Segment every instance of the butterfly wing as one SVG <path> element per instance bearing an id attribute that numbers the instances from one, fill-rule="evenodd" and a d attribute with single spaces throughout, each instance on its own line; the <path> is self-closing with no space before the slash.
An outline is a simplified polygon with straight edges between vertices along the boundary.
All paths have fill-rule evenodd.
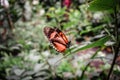
<path id="1" fill-rule="evenodd" d="M 53 39 L 57 33 L 56 33 L 54 29 L 49 27 L 45 27 L 44 30 L 45 35 L 46 35 L 49 40 Z"/>
<path id="2" fill-rule="evenodd" d="M 61 38 L 63 39 L 66 44 L 70 43 L 69 42 L 67 38 L 63 32 L 61 30 L 57 29 L 56 30 Z"/>
<path id="3" fill-rule="evenodd" d="M 68 41 L 68 40 L 64 33 L 63 34 L 61 30 L 60 32 L 60 30 L 56 28 L 54 29 L 55 28 L 45 27 L 44 30 L 44 32 L 48 39 L 53 45 L 55 49 L 59 52 L 63 52 L 67 49 Z"/>
<path id="4" fill-rule="evenodd" d="M 64 52 L 66 50 L 66 46 L 62 44 L 57 42 L 53 42 L 53 46 L 54 45 L 56 50 L 59 52 Z"/>

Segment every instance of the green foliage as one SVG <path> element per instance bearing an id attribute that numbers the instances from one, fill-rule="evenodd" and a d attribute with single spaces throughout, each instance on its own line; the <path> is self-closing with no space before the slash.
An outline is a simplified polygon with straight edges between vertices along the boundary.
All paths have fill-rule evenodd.
<path id="1" fill-rule="evenodd" d="M 90 31 L 97 32 L 99 30 L 101 30 L 105 27 L 101 26 L 96 26 L 98 27 L 88 29 L 86 30 L 82 30 L 80 33 L 80 35 L 90 32 Z"/>
<path id="2" fill-rule="evenodd" d="M 68 72 L 72 72 L 73 70 L 73 69 L 70 63 L 69 63 L 65 60 L 66 61 L 62 62 L 60 66 L 59 66 L 57 71 L 59 72 L 57 73 Z"/>
<path id="3" fill-rule="evenodd" d="M 10 55 L 10 56 L 5 53 L 4 52 L 5 57 L 4 57 L 0 66 L 0 69 L 7 68 L 9 68 L 16 65 L 17 66 L 22 67 L 22 58 L 20 57 L 14 57 Z M 19 63 L 18 64 L 18 62 L 19 62 Z"/>
<path id="4" fill-rule="evenodd" d="M 1 63 L 0 68 L 0 72 L 1 72 L 0 76 L 4 77 L 6 79 L 13 80 L 12 76 L 17 77 L 17 80 L 33 80 L 48 80 L 59 79 L 54 77 L 55 75 L 58 76 L 65 78 L 67 76 L 62 74 L 65 72 L 71 73 L 73 77 L 77 80 L 81 79 L 80 77 L 79 79 L 81 73 L 85 68 L 88 61 L 90 62 L 89 59 L 95 59 L 95 58 L 100 56 L 101 58 L 101 55 L 97 55 L 98 51 L 93 50 L 94 54 L 90 54 L 92 50 L 89 51 L 89 49 L 93 49 L 97 47 L 100 53 L 103 53 L 103 52 L 101 48 L 106 48 L 108 47 L 104 44 L 109 41 L 113 42 L 112 38 L 115 38 L 113 34 L 113 29 L 115 25 L 113 14 L 114 9 L 118 3 L 116 3 L 120 1 L 112 0 L 94 0 L 89 3 L 90 4 L 85 4 L 88 2 L 84 2 L 78 5 L 77 4 L 79 3 L 73 3 L 78 1 L 77 0 L 73 1 L 72 5 L 68 11 L 65 7 L 60 7 L 60 3 L 58 0 L 58 3 L 54 4 L 52 4 L 51 8 L 49 4 L 45 4 L 44 2 L 36 4 L 37 5 L 32 5 L 32 1 L 35 1 L 33 0 L 29 0 L 27 1 L 31 3 L 27 6 L 31 11 L 32 18 L 29 20 L 25 20 L 24 18 L 27 14 L 25 16 L 24 11 L 24 2 L 27 2 L 21 0 L 17 1 L 13 0 L 9 0 L 10 4 L 11 4 L 10 7 L 9 11 L 10 15 L 15 27 L 13 31 L 11 31 L 11 33 L 15 34 L 10 36 L 5 40 L 2 41 L 6 42 L 1 46 L 0 44 L 0 58 L 1 56 L 0 62 Z M 61 53 L 59 53 L 49 46 L 50 44 L 48 40 L 47 41 L 43 32 L 43 29 L 45 26 L 56 27 L 60 29 L 65 33 L 69 40 L 70 37 L 71 39 L 71 47 L 62 55 L 66 57 L 63 57 L 62 59 L 67 57 L 64 55 L 71 55 L 72 57 L 69 61 L 65 60 L 61 61 L 63 62 L 57 66 L 57 71 L 54 67 L 53 63 L 57 61 L 57 59 L 54 59 L 53 62 L 49 63 L 49 59 L 56 58 L 56 56 Z M 94 77 L 90 79 L 102 79 L 100 75 L 97 76 L 97 78 L 92 74 L 93 72 L 97 73 L 97 69 L 96 68 L 88 67 L 82 80 L 86 80 L 91 77 L 88 76 Z M 101 72 L 108 72 L 106 71 L 111 66 L 106 62 L 110 61 L 108 58 L 104 65 L 100 68 Z M 20 51 L 11 51 L 15 48 L 16 50 L 16 44 L 20 44 Z M 100 14 L 95 11 L 108 11 Z M 101 36 L 95 40 L 94 36 Z M 119 71 L 114 71 L 115 74 L 118 75 Z M 2 39 L 3 36 L 0 33 L 0 38 Z M 41 16 L 42 11 L 40 10 L 43 10 L 43 15 Z M 2 26 L 3 30 L 0 30 L 1 31 L 5 30 L 3 26 Z M 117 6 L 117 10 L 119 10 L 119 6 Z M 89 44 L 84 43 L 89 41 Z M 7 27 L 7 28 L 9 32 L 9 27 Z M 104 57 L 106 57 L 105 53 L 104 53 Z M 17 66 L 17 69 L 13 68 Z M 50 0 L 46 0 L 46 3 L 48 1 Z M 56 2 L 52 1 L 50 3 L 54 2 L 55 3 Z M 12 41 L 9 37 L 11 38 L 12 36 Z M 0 13 L 2 13 L 1 9 Z M 16 54 L 18 55 L 14 55 L 14 53 Z M 73 7 L 76 6 L 77 8 Z M 22 15 L 24 14 L 24 17 Z M 112 46 L 114 46 L 113 43 Z M 6 14 L 1 14 L 4 15 Z M 3 51 L 1 50 L 4 49 Z M 86 51 L 88 50 L 89 52 Z M 103 73 L 98 73 L 101 74 Z M 5 77 L 7 76 L 8 78 Z"/>
<path id="5" fill-rule="evenodd" d="M 100 11 L 113 9 L 112 10 L 115 8 L 116 4 L 116 0 L 108 0 L 110 1 L 106 0 L 92 0 L 94 1 L 90 2 L 89 8 L 87 8 L 93 11 Z"/>
<path id="6" fill-rule="evenodd" d="M 104 46 L 104 45 L 110 38 L 110 36 L 106 36 L 92 43 L 82 47 L 75 49 L 73 47 L 73 53 L 75 53 L 79 51 L 84 50 L 89 48 L 100 47 Z"/>

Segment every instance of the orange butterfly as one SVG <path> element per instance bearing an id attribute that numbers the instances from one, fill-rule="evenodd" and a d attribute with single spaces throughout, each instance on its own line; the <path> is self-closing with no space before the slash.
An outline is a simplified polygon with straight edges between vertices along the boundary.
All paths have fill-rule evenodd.
<path id="1" fill-rule="evenodd" d="M 69 42 L 67 38 L 65 35 L 62 31 L 57 28 L 45 27 L 44 29 L 44 33 L 47 37 L 49 41 L 53 44 L 54 48 L 59 52 L 65 52 L 66 49 L 69 48 L 70 44 L 70 40 Z"/>

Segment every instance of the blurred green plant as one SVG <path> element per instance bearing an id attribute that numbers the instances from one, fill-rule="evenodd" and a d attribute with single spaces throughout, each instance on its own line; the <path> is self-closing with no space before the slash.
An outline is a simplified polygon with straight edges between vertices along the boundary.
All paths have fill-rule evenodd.
<path id="1" fill-rule="evenodd" d="M 61 8 L 61 2 L 56 0 L 52 1 L 53 0 L 47 1 L 48 0 L 38 2 L 38 4 L 33 4 L 33 1 L 29 0 L 27 1 L 21 0 L 17 1 L 13 0 L 9 0 L 10 7 L 8 11 L 11 19 L 15 26 L 13 31 L 14 37 L 12 34 L 8 40 L 9 41 L 3 40 L 4 41 L 6 45 L 5 44 L 2 48 L 0 44 L 0 55 L 1 59 L 0 60 L 1 63 L 0 68 L 0 75 L 2 79 L 6 79 L 13 80 L 13 77 L 16 77 L 17 80 L 28 80 L 32 79 L 37 80 L 43 79 L 41 80 L 51 80 L 55 79 L 57 80 L 61 80 L 65 77 L 63 73 L 68 72 L 72 74 L 74 79 L 78 80 L 82 79 L 85 80 L 89 78 L 92 80 L 97 79 L 97 80 L 101 80 L 106 79 L 106 73 L 109 68 L 110 65 L 107 63 L 101 67 L 100 67 L 102 71 L 97 76 L 91 73 L 97 73 L 96 68 L 92 68 L 91 66 L 87 65 L 87 60 L 83 59 L 83 61 L 80 57 L 82 56 L 81 51 L 86 50 L 92 48 L 96 48 L 100 49 L 102 54 L 102 49 L 104 49 L 110 46 L 111 46 L 113 50 L 111 53 L 113 53 L 117 54 L 117 52 L 119 48 L 119 42 L 120 40 L 118 35 L 118 31 L 119 29 L 114 27 L 119 26 L 119 14 L 119 8 L 120 8 L 118 0 L 114 1 L 110 0 L 111 1 L 99 0 L 95 0 L 88 2 L 86 0 L 72 1 L 72 5 L 70 9 L 67 11 L 65 7 Z M 69 63 L 67 60 L 63 60 L 62 63 L 57 66 L 57 70 L 55 70 L 53 66 L 49 63 L 49 59 L 54 58 L 56 54 L 54 53 L 60 54 L 48 45 L 50 45 L 45 38 L 43 32 L 43 28 L 44 26 L 48 26 L 60 28 L 64 32 L 70 37 L 67 38 L 71 38 L 71 46 L 69 50 L 64 53 L 66 57 L 66 55 L 71 55 L 72 57 L 71 61 L 75 60 L 78 67 L 74 68 L 72 64 L 73 63 Z M 84 52 L 84 54 L 87 58 L 87 53 L 94 57 L 90 57 L 90 59 L 96 59 L 99 53 L 95 52 L 92 54 L 89 52 Z M 25 14 L 26 9 L 30 10 L 30 20 L 25 19 Z M 0 7 L 0 13 L 2 13 L 2 15 L 6 15 L 4 10 L 3 7 Z M 115 65 L 115 60 L 118 55 L 114 58 L 113 64 L 111 65 Z M 1 18 L 3 17 L 0 17 L 1 21 L 7 17 Z M 112 66 L 110 71 L 113 71 L 113 66 Z M 116 74 L 120 72 L 118 71 L 114 72 Z M 110 44 L 110 42 L 112 43 L 112 42 L 117 44 Z M 12 54 L 17 52 L 17 55 Z M 111 72 L 109 72 L 109 76 L 108 77 L 110 76 Z M 57 59 L 53 60 L 57 62 Z M 108 58 L 108 62 L 111 61 Z M 15 69 L 14 66 L 18 66 Z M 9 54 L 6 52 L 7 51 L 9 51 Z M 5 37 L 1 35 L 0 37 Z M 46 4 L 46 3 L 50 3 L 51 4 Z M 12 40 L 9 39 L 12 37 Z M 6 51 L 3 51 L 3 49 L 6 50 Z M 25 9 L 25 5 L 27 6 Z M 7 28 L 9 29 L 9 25 Z M 108 44 L 105 43 L 109 42 Z M 107 55 L 104 56 L 107 57 Z M 92 60 L 89 61 L 92 62 Z M 23 16 L 24 13 L 24 18 Z M 86 72 L 85 74 L 83 73 Z"/>

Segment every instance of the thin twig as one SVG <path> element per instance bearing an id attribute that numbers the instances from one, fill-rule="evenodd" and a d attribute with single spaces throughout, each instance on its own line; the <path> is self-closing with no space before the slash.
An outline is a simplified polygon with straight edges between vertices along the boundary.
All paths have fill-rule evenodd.
<path id="1" fill-rule="evenodd" d="M 39 54 L 45 59 L 45 66 L 47 64 L 48 65 L 51 72 L 52 78 L 52 79 L 56 78 L 57 74 L 56 76 L 55 68 L 54 70 L 48 61 L 48 59 L 46 59 L 46 58 L 43 54 Z M 44 65 L 43 66 L 44 68 Z"/>
<path id="2" fill-rule="evenodd" d="M 55 65 L 62 60 L 67 57 L 67 56 L 72 55 L 70 48 L 69 49 L 69 53 L 64 56 L 57 61 L 56 60 Z"/>
<path id="3" fill-rule="evenodd" d="M 87 63 L 89 64 L 87 64 L 82 72 L 80 79 L 81 80 L 82 80 L 85 72 L 89 66 L 89 65 L 91 61 L 89 62 Z M 90 59 L 93 59 L 101 49 L 100 47 Z"/>
<path id="4" fill-rule="evenodd" d="M 13 31 L 14 25 L 12 21 L 9 13 L 9 9 L 10 9 L 6 2 L 4 1 L 3 0 L 4 9 L 6 13 L 7 18 L 11 31 L 12 29 Z M 8 3 L 9 5 L 9 2 Z"/>
<path id="5" fill-rule="evenodd" d="M 114 10 L 115 16 L 115 24 L 114 31 L 116 39 L 116 44 L 114 48 L 115 54 L 114 52 L 114 57 L 112 62 L 110 70 L 108 74 L 107 79 L 108 80 L 110 79 L 110 76 L 113 70 L 115 63 L 116 60 L 118 55 L 120 43 L 118 33 L 118 25 L 117 14 L 116 5 Z"/>
<path id="6" fill-rule="evenodd" d="M 9 9 L 6 9 L 6 13 L 8 20 L 9 25 L 11 30 L 15 29 L 14 28 L 14 26 L 9 13 L 8 10 Z"/>

